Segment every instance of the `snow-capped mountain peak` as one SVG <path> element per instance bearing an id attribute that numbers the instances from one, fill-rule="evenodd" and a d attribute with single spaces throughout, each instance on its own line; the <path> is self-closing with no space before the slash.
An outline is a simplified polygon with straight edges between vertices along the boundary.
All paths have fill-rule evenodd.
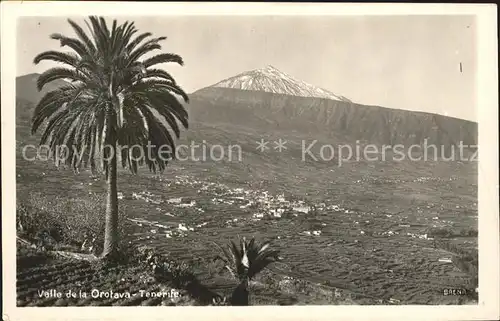
<path id="1" fill-rule="evenodd" d="M 296 79 L 292 76 L 285 73 L 270 65 L 267 65 L 266 67 L 242 73 L 233 77 L 228 78 L 217 83 L 212 86 L 213 87 L 232 88 L 237 89 L 263 91 L 275 93 L 306 97 L 311 97 L 324 98 L 341 101 L 346 101 L 350 102 L 350 100 L 345 97 L 331 93 L 331 92 L 324 89 Z"/>

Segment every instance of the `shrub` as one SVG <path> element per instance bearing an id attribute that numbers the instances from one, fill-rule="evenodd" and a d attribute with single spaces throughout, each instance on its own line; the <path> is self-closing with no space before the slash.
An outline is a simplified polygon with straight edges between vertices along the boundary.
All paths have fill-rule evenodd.
<path id="1" fill-rule="evenodd" d="M 478 235 L 478 230 L 474 228 L 463 228 L 459 230 L 454 229 L 449 227 L 443 227 L 439 228 L 431 228 L 427 230 L 428 237 L 443 238 L 468 237 L 477 237 Z"/>
<path id="2" fill-rule="evenodd" d="M 73 250 L 81 252 L 100 254 L 104 241 L 105 211 L 105 200 L 103 195 L 93 194 L 81 198 L 53 197 L 48 197 L 40 193 L 32 193 L 22 202 L 18 202 L 16 212 L 17 234 L 42 248 L 53 249 L 64 244 L 71 246 Z M 120 235 L 125 235 L 125 209 L 122 204 L 119 210 L 122 218 L 119 223 Z"/>
<path id="3" fill-rule="evenodd" d="M 154 248 L 150 248 L 145 246 L 142 246 L 137 249 L 136 255 L 140 264 L 144 266 L 146 270 L 149 270 L 154 277 L 155 281 L 161 283 L 167 283 L 175 288 L 186 290 L 190 297 L 196 299 L 198 303 L 209 305 L 222 306 L 229 305 L 227 298 L 216 293 L 201 284 L 197 278 L 190 265 L 184 262 L 177 262 L 167 256 L 157 253 Z"/>
<path id="4" fill-rule="evenodd" d="M 188 285 L 197 281 L 194 274 L 188 264 L 184 262 L 177 262 L 167 257 L 167 256 L 156 253 L 153 249 L 140 249 L 139 260 L 143 264 L 150 268 L 153 275 L 158 282 L 171 282 L 173 286 L 180 288 L 186 288 Z"/>
<path id="5" fill-rule="evenodd" d="M 49 215 L 45 212 L 35 211 L 31 205 L 22 204 L 18 204 L 16 211 L 16 222 L 18 235 L 26 238 L 39 246 L 47 245 L 54 242 L 48 242 L 49 238 L 55 242 L 61 242 L 63 239 L 63 227 L 61 223 Z"/>

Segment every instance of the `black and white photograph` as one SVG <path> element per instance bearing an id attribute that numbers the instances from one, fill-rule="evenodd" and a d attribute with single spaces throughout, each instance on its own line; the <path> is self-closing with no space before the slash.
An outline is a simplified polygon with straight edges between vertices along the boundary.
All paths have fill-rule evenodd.
<path id="1" fill-rule="evenodd" d="M 496 18 L 496 6 L 458 6 L 457 13 L 400 14 L 338 13 L 317 9 L 318 14 L 278 14 L 279 3 L 258 14 L 212 10 L 173 15 L 153 8 L 157 3 L 144 2 L 148 15 L 115 3 L 107 10 L 93 10 L 92 4 L 79 4 L 84 10 L 36 13 L 2 3 L 2 16 L 15 11 L 17 16 L 2 24 L 2 181 L 3 191 L 2 220 L 3 248 L 10 247 L 12 262 L 4 256 L 3 266 L 12 265 L 10 276 L 15 291 L 3 292 L 16 311 L 36 307 L 113 307 L 158 307 L 161 315 L 182 314 L 182 308 L 204 306 L 276 307 L 283 306 L 449 306 L 485 308 L 498 314 L 498 284 L 498 275 L 480 276 L 479 271 L 498 272 L 498 114 L 497 86 L 488 92 L 484 79 L 498 81 L 496 54 L 486 48 L 496 36 L 484 39 L 484 16 Z M 484 67 L 484 57 L 492 59 L 492 65 Z M 5 313 L 4 320 L 18 319 Z"/>

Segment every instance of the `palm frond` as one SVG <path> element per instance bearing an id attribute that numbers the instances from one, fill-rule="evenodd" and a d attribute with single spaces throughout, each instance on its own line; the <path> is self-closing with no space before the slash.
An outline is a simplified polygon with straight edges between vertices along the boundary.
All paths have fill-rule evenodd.
<path id="1" fill-rule="evenodd" d="M 133 41 L 129 42 L 129 43 L 126 48 L 127 52 L 130 52 L 138 46 L 142 41 L 151 36 L 152 36 L 152 33 L 148 32 L 138 35 Z"/>
<path id="2" fill-rule="evenodd" d="M 151 57 L 143 61 L 143 65 L 147 68 L 151 67 L 158 64 L 167 63 L 172 63 L 170 62 L 176 63 L 180 65 L 184 65 L 184 62 L 181 56 L 171 53 L 163 53 Z"/>
<path id="3" fill-rule="evenodd" d="M 164 70 L 160 69 L 147 69 L 145 74 L 143 77 L 143 79 L 151 78 L 155 78 L 162 79 L 166 81 L 170 82 L 174 85 L 177 85 L 175 80 L 169 73 Z"/>
<path id="4" fill-rule="evenodd" d="M 51 50 L 51 51 L 42 52 L 34 58 L 34 64 L 37 64 L 44 60 L 48 60 L 52 61 L 66 64 L 73 67 L 77 67 L 79 63 L 80 60 L 78 56 L 72 53 L 63 52 L 55 51 Z"/>
<path id="5" fill-rule="evenodd" d="M 71 84 L 61 87 L 52 91 L 47 92 L 41 99 L 36 106 L 34 112 L 34 116 L 32 120 L 32 134 L 36 132 L 41 124 L 48 118 L 56 112 L 66 103 L 76 98 L 76 97 L 83 88 L 82 86 L 78 86 Z"/>
<path id="6" fill-rule="evenodd" d="M 159 42 L 164 40 L 167 38 L 165 37 L 156 37 L 158 38 L 153 38 L 148 40 L 132 49 L 131 50 L 129 55 L 130 63 L 132 64 L 144 55 L 152 51 L 161 49 L 162 48 Z"/>
<path id="7" fill-rule="evenodd" d="M 226 250 L 216 244 L 221 254 L 220 257 L 232 272 L 231 274 L 235 275 L 238 280 L 242 281 L 246 279 L 250 280 L 272 263 L 277 261 L 279 250 L 270 250 L 270 242 L 265 242 L 261 245 L 253 238 L 248 241 L 244 238 L 239 240 L 239 245 L 232 240 L 229 244 L 229 250 Z"/>
<path id="8" fill-rule="evenodd" d="M 84 82 L 89 81 L 82 73 L 72 69 L 57 67 L 49 69 L 40 75 L 37 80 L 37 87 L 40 92 L 47 84 L 57 80 L 68 80 L 76 82 Z"/>
<path id="9" fill-rule="evenodd" d="M 60 46 L 63 47 L 67 46 L 74 50 L 76 53 L 82 57 L 86 55 L 87 51 L 85 46 L 80 40 L 62 35 L 58 33 L 53 33 L 50 37 L 55 40 L 59 40 L 60 42 Z"/>
<path id="10" fill-rule="evenodd" d="M 170 92 L 180 96 L 184 99 L 185 102 L 189 102 L 189 97 L 180 86 L 171 82 L 160 79 L 146 79 L 136 84 L 135 90 L 139 89 L 144 90 L 150 92 Z"/>
<path id="11" fill-rule="evenodd" d="M 77 35 L 78 37 L 85 46 L 86 48 L 86 52 L 92 55 L 96 52 L 96 49 L 93 43 L 83 29 L 76 23 L 72 20 L 68 18 L 68 22 L 71 26 Z"/>

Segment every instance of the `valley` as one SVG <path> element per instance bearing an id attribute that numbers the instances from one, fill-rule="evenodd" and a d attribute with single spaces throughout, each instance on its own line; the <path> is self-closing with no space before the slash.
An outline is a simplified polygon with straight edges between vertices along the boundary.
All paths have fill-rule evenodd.
<path id="1" fill-rule="evenodd" d="M 453 146 L 460 141 L 472 145 L 477 143 L 477 124 L 444 116 L 358 105 L 346 99 L 336 100 L 230 88 L 210 87 L 193 93 L 188 108 L 191 120 L 189 130 L 183 132 L 178 144 L 200 143 L 241 146 L 242 160 L 172 161 L 164 174 L 152 174 L 141 168 L 137 176 L 120 169 L 118 177 L 119 202 L 124 209 L 121 219 L 127 226 L 126 242 L 131 245 L 152 247 L 159 253 L 187 262 L 195 267 L 201 281 L 217 293 L 227 294 L 233 284 L 227 273 L 217 272 L 212 262 L 216 252 L 211 242 L 223 244 L 240 236 L 271 240 L 273 246 L 279 249 L 282 259 L 254 282 L 255 294 L 253 304 L 475 304 L 474 298 L 442 295 L 445 288 L 462 288 L 475 292 L 474 276 L 460 268 L 459 259 L 463 253 L 452 250 L 459 247 L 468 253 L 477 253 L 477 163 L 464 161 L 386 161 L 348 160 L 338 167 L 336 162 L 302 160 L 300 141 L 316 139 L 321 144 L 354 144 L 358 139 L 364 144 L 420 144 L 427 137 L 431 143 Z M 23 159 L 21 151 L 26 144 L 36 144 L 38 138 L 29 134 L 29 122 L 36 97 L 29 81 L 18 81 L 18 86 L 16 149 L 17 201 L 36 207 L 38 200 L 66 198 L 69 205 L 105 194 L 105 180 L 85 170 L 77 174 L 41 160 L 29 161 Z M 47 300 L 30 301 L 35 289 L 42 284 L 58 284 L 62 289 L 70 287 L 75 278 L 97 283 L 90 268 L 80 265 L 81 274 L 61 270 L 32 283 L 24 281 L 32 273 L 42 273 L 37 266 L 18 269 L 18 300 L 24 305 L 48 305 Z M 271 148 L 267 151 L 256 150 L 258 140 L 265 139 L 271 142 L 281 138 L 287 141 L 287 149 L 279 152 Z M 144 304 L 158 305 L 161 300 L 110 300 L 103 305 Z M 138 279 L 132 279 L 122 287 L 138 287 Z M 450 232 L 443 238 L 440 231 Z"/>

